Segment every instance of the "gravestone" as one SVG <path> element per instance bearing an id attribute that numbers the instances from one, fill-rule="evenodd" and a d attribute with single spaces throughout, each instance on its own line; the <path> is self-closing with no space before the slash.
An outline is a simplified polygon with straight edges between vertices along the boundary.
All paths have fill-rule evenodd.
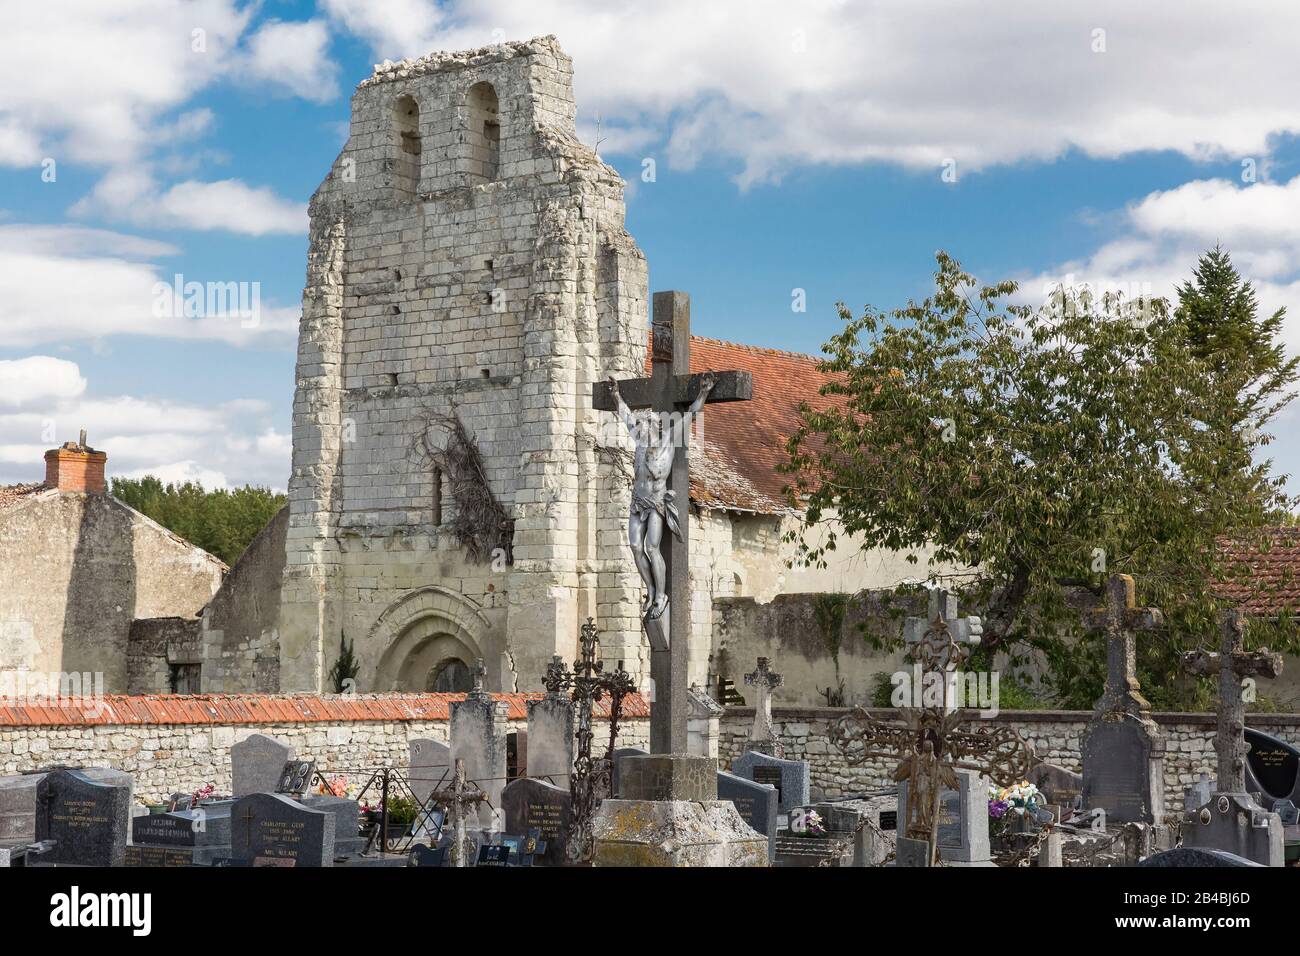
<path id="1" fill-rule="evenodd" d="M 40 855 L 40 863 L 94 866 L 120 866 L 124 864 L 130 818 L 130 790 L 126 785 L 98 782 L 79 771 L 57 770 L 48 774 L 38 783 L 36 795 L 36 840 L 54 840 L 54 847 Z"/>
<path id="2" fill-rule="evenodd" d="M 303 806 L 329 813 L 334 817 L 335 827 L 334 850 L 336 858 L 359 853 L 364 849 L 366 841 L 360 834 L 360 807 L 357 801 L 349 798 L 330 795 L 314 795 L 302 797 L 300 801 Z"/>
<path id="3" fill-rule="evenodd" d="M 5 777 L 0 777 L 0 844 L 29 843 L 36 841 L 36 792 L 39 784 L 54 768 L 46 771 Z M 92 781 L 117 786 L 126 786 L 128 790 L 128 803 L 132 804 L 133 780 L 130 774 L 119 770 L 98 767 L 82 768 L 68 767 L 63 769 L 75 769 Z"/>
<path id="4" fill-rule="evenodd" d="M 448 854 L 448 847 L 444 846 L 433 847 L 422 844 L 415 844 L 411 849 L 408 856 L 408 866 L 426 868 L 430 867 L 437 868 L 445 866 Z"/>
<path id="5" fill-rule="evenodd" d="M 1248 792 L 1263 794 L 1266 804 L 1283 799 L 1300 802 L 1300 751 L 1288 743 L 1273 736 L 1247 727 L 1244 731 L 1245 741 L 1249 748 L 1246 758 L 1246 787 Z"/>
<path id="6" fill-rule="evenodd" d="M 505 701 L 494 701 L 482 684 L 487 670 L 481 658 L 475 670 L 473 687 L 464 700 L 451 702 L 450 739 L 450 755 L 453 765 L 458 760 L 463 761 L 467 780 L 486 794 L 487 800 L 477 805 L 478 827 L 492 831 L 499 824 L 494 811 L 501 807 L 501 795 L 507 782 L 507 754 L 508 706 Z"/>
<path id="7" fill-rule="evenodd" d="M 230 816 L 234 801 L 213 801 L 196 808 L 135 817 L 132 822 L 132 846 L 127 848 L 127 865 L 144 866 L 174 866 L 211 865 L 219 858 L 232 856 Z"/>
<path id="8" fill-rule="evenodd" d="M 573 700 L 567 695 L 557 690 L 548 692 L 544 699 L 531 701 L 527 703 L 528 723 L 526 763 L 529 777 L 549 777 L 553 783 L 567 787 L 568 776 L 573 768 L 575 737 L 575 710 Z M 552 661 L 552 666 L 563 666 L 557 654 Z"/>
<path id="9" fill-rule="evenodd" d="M 936 821 L 938 858 L 952 866 L 992 866 L 988 824 L 988 786 L 981 775 L 973 771 L 958 769 L 959 786 L 957 790 L 945 789 L 941 791 L 938 817 Z M 910 789 L 906 780 L 898 784 L 898 812 L 906 818 Z"/>
<path id="10" fill-rule="evenodd" d="M 732 773 L 718 771 L 717 776 L 717 799 L 731 801 L 748 825 L 768 839 L 769 849 L 769 864 L 775 861 L 775 843 L 778 826 L 778 795 L 775 787 L 750 780 Z"/>
<path id="11" fill-rule="evenodd" d="M 1136 674 L 1135 632 L 1157 628 L 1163 625 L 1163 614 L 1157 609 L 1136 607 L 1134 582 L 1131 576 L 1115 574 L 1108 580 L 1105 605 L 1088 614 L 1088 629 L 1105 632 L 1107 652 L 1107 676 L 1104 692 L 1084 733 L 1082 742 L 1083 784 L 1082 803 L 1086 810 L 1102 809 L 1107 823 L 1161 823 L 1164 813 L 1164 736 L 1151 716 L 1149 704 L 1141 694 Z"/>
<path id="12" fill-rule="evenodd" d="M 446 785 L 451 778 L 452 763 L 450 757 L 450 747 L 445 742 L 426 738 L 416 738 L 409 741 L 409 762 L 408 777 L 409 785 L 416 799 L 422 804 L 426 803 L 432 791 Z"/>
<path id="13" fill-rule="evenodd" d="M 1081 800 L 1083 780 L 1082 775 L 1051 763 L 1040 763 L 1031 769 L 1027 777 L 1028 781 L 1039 789 L 1048 804 L 1056 805 L 1066 808 L 1074 808 Z"/>
<path id="14" fill-rule="evenodd" d="M 1231 853 L 1210 848 L 1200 848 L 1183 846 L 1157 853 L 1137 863 L 1138 867 L 1168 867 L 1191 868 L 1218 867 L 1258 867 L 1263 865 Z"/>
<path id="15" fill-rule="evenodd" d="M 504 826 L 507 833 L 524 834 L 536 830 L 547 846 L 537 861 L 551 865 L 563 865 L 566 861 L 567 845 L 572 816 L 572 799 L 569 789 L 533 778 L 522 778 L 509 783 L 503 793 Z"/>
<path id="16" fill-rule="evenodd" d="M 254 793 L 266 793 L 275 792 L 286 763 L 295 758 L 295 748 L 271 736 L 255 733 L 233 745 L 230 750 L 232 774 L 232 796 L 239 797 Z"/>
<path id="17" fill-rule="evenodd" d="M 1185 808 L 1182 832 L 1184 846 L 1222 850 L 1267 866 L 1285 866 L 1284 828 L 1279 816 L 1260 804 L 1246 791 L 1247 741 L 1244 735 L 1245 705 L 1241 683 L 1243 676 L 1277 677 L 1282 668 L 1282 656 L 1264 649 L 1248 653 L 1244 648 L 1244 617 L 1236 609 L 1222 615 L 1219 652 L 1195 651 L 1183 655 L 1184 666 L 1190 673 L 1217 676 L 1219 685 L 1218 716 L 1214 747 L 1217 758 L 1216 790 L 1206 804 L 1198 808 Z"/>
<path id="18" fill-rule="evenodd" d="M 751 751 L 747 751 L 734 761 L 731 770 L 733 774 L 758 783 L 772 784 L 778 791 L 778 809 L 784 813 L 794 808 L 807 805 L 810 801 L 810 766 L 807 761 L 789 760 Z"/>
<path id="19" fill-rule="evenodd" d="M 336 820 L 332 814 L 306 807 L 284 795 L 258 792 L 242 797 L 235 801 L 231 812 L 232 856 L 235 861 L 253 866 L 333 867 Z"/>

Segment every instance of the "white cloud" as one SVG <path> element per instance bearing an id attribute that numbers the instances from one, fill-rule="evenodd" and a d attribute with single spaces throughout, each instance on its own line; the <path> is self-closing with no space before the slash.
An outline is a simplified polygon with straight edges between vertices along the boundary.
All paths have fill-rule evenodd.
<path id="1" fill-rule="evenodd" d="M 291 453 L 288 435 L 276 431 L 266 402 L 239 399 L 209 406 L 138 396 L 86 397 L 84 381 L 77 364 L 35 355 L 19 362 L 66 366 L 59 376 L 80 383 L 80 389 L 65 387 L 62 394 L 29 395 L 22 407 L 10 411 L 0 404 L 0 483 L 41 480 L 44 451 L 87 430 L 90 445 L 109 454 L 108 472 L 110 476 L 137 477 L 152 473 L 166 481 L 196 480 L 210 488 L 228 487 L 231 481 L 284 489 L 289 474 Z M 4 363 L 0 363 L 0 383 L 6 374 Z"/>
<path id="2" fill-rule="evenodd" d="M 554 33 L 574 60 L 578 101 L 586 118 L 599 114 L 621 128 L 657 127 L 670 167 L 684 168 L 711 156 L 738 163 L 742 185 L 772 179 L 796 164 L 884 161 L 934 169 L 951 156 L 962 171 L 1024 160 L 1050 160 L 1075 147 L 1095 157 L 1115 157 L 1147 150 L 1174 150 L 1189 156 L 1265 156 L 1272 133 L 1300 130 L 1300 61 L 1292 49 L 1300 27 L 1300 8 L 1255 0 L 1228 5 L 1202 0 L 1180 3 L 1176 17 L 1159 5 L 1103 0 L 1087 4 L 1045 4 L 1038 0 L 1012 0 L 990 9 L 960 0 L 862 4 L 818 0 L 792 5 L 784 0 L 660 0 L 654 3 L 612 4 L 598 0 L 453 0 L 438 7 L 421 0 L 323 0 L 334 21 L 370 43 L 377 60 Z M 645 148 L 635 136 L 624 145 L 612 136 L 606 150 Z M 1105 52 L 1094 52 L 1096 29 L 1104 29 Z"/>
<path id="3" fill-rule="evenodd" d="M 15 360 L 0 360 L 0 406 L 16 407 L 78 397 L 85 391 L 86 383 L 76 363 L 47 356 L 30 356 Z"/>
<path id="4" fill-rule="evenodd" d="M 0 224 L 0 347 L 29 348 L 38 344 L 71 340 L 97 340 L 112 335 L 144 335 L 199 341 L 218 341 L 241 346 L 267 344 L 281 346 L 290 345 L 296 333 L 300 309 L 261 301 L 257 276 L 182 276 L 181 297 L 184 306 L 185 282 L 200 281 L 202 308 L 158 311 L 160 287 L 174 288 L 176 278 L 148 260 L 176 251 L 164 243 L 109 231 L 75 226 Z M 248 293 L 242 301 L 259 306 L 242 318 L 226 296 L 206 296 L 208 287 L 221 293 L 229 282 Z"/>
<path id="5" fill-rule="evenodd" d="M 263 25 L 248 39 L 246 59 L 240 72 L 244 80 L 261 85 L 280 86 L 293 95 L 316 102 L 326 102 L 338 96 L 337 65 L 328 58 L 329 30 L 323 19 L 303 22 L 284 22 L 272 20 Z"/>

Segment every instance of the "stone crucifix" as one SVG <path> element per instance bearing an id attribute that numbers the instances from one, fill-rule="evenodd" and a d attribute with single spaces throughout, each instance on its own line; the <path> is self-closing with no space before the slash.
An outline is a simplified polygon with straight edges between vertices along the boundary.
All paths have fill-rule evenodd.
<path id="1" fill-rule="evenodd" d="M 1150 712 L 1150 704 L 1141 694 L 1136 672 L 1136 633 L 1141 630 L 1154 630 L 1164 625 L 1163 613 L 1157 608 L 1136 607 L 1134 579 L 1130 575 L 1115 574 L 1107 581 L 1105 604 L 1089 612 L 1086 618 L 1088 629 L 1106 633 L 1107 676 L 1103 694 L 1097 705 L 1098 712 L 1113 713 L 1123 712 L 1144 715 Z"/>
<path id="2" fill-rule="evenodd" d="M 773 731 L 771 707 L 773 691 L 784 684 L 783 675 L 770 670 L 768 657 L 758 657 L 756 670 L 743 676 L 745 684 L 754 687 L 757 695 L 754 719 L 748 749 L 752 751 L 765 753 L 775 757 L 783 757 L 782 748 Z"/>
<path id="3" fill-rule="evenodd" d="M 652 649 L 651 674 L 656 693 L 651 718 L 651 751 L 658 754 L 687 753 L 688 646 L 691 620 L 689 590 L 689 418 L 705 403 L 751 400 L 753 382 L 748 372 L 728 371 L 690 375 L 690 297 L 682 291 L 664 291 L 653 295 L 652 373 L 650 378 L 593 383 L 592 404 L 595 410 L 617 412 L 633 432 L 636 444 L 633 498 L 629 516 L 629 546 L 648 591 L 643 624 Z M 650 409 L 650 414 L 638 417 L 630 414 L 633 409 Z"/>
<path id="4" fill-rule="evenodd" d="M 1242 691 L 1242 679 L 1249 676 L 1277 677 L 1282 671 L 1282 656 L 1265 648 L 1255 652 L 1244 651 L 1244 622 L 1240 611 L 1233 609 L 1221 617 L 1221 649 L 1218 653 L 1201 650 L 1184 653 L 1183 662 L 1189 672 L 1203 676 L 1217 674 L 1219 681 L 1219 701 L 1217 730 L 1214 744 L 1218 760 L 1218 793 L 1246 793 L 1245 769 L 1248 746 L 1245 740 L 1245 696 Z"/>
<path id="5" fill-rule="evenodd" d="M 957 667 L 981 642 L 983 630 L 981 619 L 976 616 L 958 617 L 958 597 L 944 588 L 935 588 L 928 593 L 928 613 L 926 618 L 908 617 L 904 623 L 903 635 L 919 675 L 923 656 L 934 660 L 935 670 L 943 681 L 943 703 L 947 710 L 957 709 Z"/>

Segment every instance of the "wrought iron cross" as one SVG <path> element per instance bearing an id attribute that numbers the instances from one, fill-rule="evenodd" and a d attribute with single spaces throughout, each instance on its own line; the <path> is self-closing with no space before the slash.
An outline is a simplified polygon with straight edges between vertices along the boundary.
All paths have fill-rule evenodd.
<path id="1" fill-rule="evenodd" d="M 1221 648 L 1218 653 L 1199 650 L 1185 653 L 1183 657 L 1184 664 L 1191 673 L 1203 676 L 1217 674 L 1219 681 L 1219 704 L 1215 748 L 1218 760 L 1218 793 L 1246 793 L 1245 764 L 1248 746 L 1245 740 L 1245 698 L 1242 692 L 1241 679 L 1247 676 L 1277 677 L 1283 668 L 1282 656 L 1265 648 L 1254 652 L 1244 650 L 1244 621 L 1240 611 L 1234 609 L 1221 616 Z"/>
<path id="2" fill-rule="evenodd" d="M 901 707 L 901 727 L 878 720 L 860 706 L 830 725 L 830 738 L 850 766 L 860 765 L 872 759 L 899 759 L 891 778 L 896 782 L 909 781 L 909 799 L 903 832 L 907 838 L 927 843 L 929 865 L 934 865 L 937 855 L 938 817 L 943 788 L 958 789 L 957 769 L 973 770 L 999 782 L 1023 779 L 1033 762 L 1033 748 L 1009 727 L 957 729 L 976 715 L 972 710 L 950 709 L 946 692 L 939 703 L 923 707 Z M 924 672 L 945 675 L 951 667 L 961 668 L 970 651 L 954 640 L 945 617 L 936 615 L 926 634 L 912 645 L 911 655 Z"/>
<path id="3" fill-rule="evenodd" d="M 667 567 L 666 578 L 669 607 L 667 614 L 644 623 L 651 646 L 651 675 L 656 690 L 651 715 L 651 752 L 656 753 L 686 753 L 688 749 L 688 657 L 691 614 L 689 591 L 689 429 L 682 428 L 672 467 L 669 487 L 681 512 L 680 537 L 666 532 L 662 550 Z M 664 291 L 653 295 L 652 377 L 619 381 L 619 391 L 630 409 L 650 408 L 664 416 L 680 415 L 699 396 L 701 375 L 689 374 L 690 318 L 689 295 L 680 291 Z M 746 371 L 715 372 L 716 382 L 707 397 L 707 403 L 742 401 L 752 399 L 752 379 Z M 592 404 L 594 410 L 617 411 L 618 406 L 608 382 L 593 383 Z M 675 633 L 682 639 L 670 640 Z"/>
<path id="4" fill-rule="evenodd" d="M 570 776 L 571 816 L 567 853 L 570 862 L 583 862 L 589 859 L 592 847 L 591 823 L 600 802 L 610 794 L 613 753 L 616 743 L 623 699 L 635 691 L 635 681 L 620 667 L 611 672 L 604 672 L 604 662 L 599 657 L 599 632 L 592 618 L 588 618 L 580 633 L 580 658 L 574 662 L 573 672 L 566 670 L 560 657 L 556 654 L 548 666 L 544 683 L 549 694 L 558 694 L 569 688 L 576 707 L 577 723 L 575 764 Z M 610 696 L 610 730 L 608 746 L 604 758 L 592 758 L 594 733 L 592 727 L 593 706 L 606 696 Z"/>

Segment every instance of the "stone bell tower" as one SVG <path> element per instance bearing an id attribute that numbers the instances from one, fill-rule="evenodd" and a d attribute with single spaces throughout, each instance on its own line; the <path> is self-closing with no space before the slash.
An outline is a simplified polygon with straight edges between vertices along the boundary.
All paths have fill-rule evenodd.
<path id="1" fill-rule="evenodd" d="M 379 65 L 354 94 L 349 139 L 311 202 L 310 246 L 298 350 L 290 505 L 280 616 L 280 680 L 283 691 L 331 690 L 325 678 L 344 638 L 354 643 L 360 691 L 452 689 L 482 657 L 489 689 L 537 689 L 552 653 L 574 656 L 579 625 L 589 615 L 602 627 L 602 655 L 643 673 L 637 579 L 622 542 L 628 495 L 621 467 L 602 442 L 601 417 L 590 409 L 591 383 L 605 376 L 641 374 L 647 335 L 645 258 L 624 229 L 623 182 L 576 135 L 571 62 L 552 37 Z M 438 459 L 449 440 L 448 415 L 460 420 L 482 459 L 481 483 L 513 522 L 512 548 L 472 561 L 462 543 L 464 475 L 446 475 Z"/>

